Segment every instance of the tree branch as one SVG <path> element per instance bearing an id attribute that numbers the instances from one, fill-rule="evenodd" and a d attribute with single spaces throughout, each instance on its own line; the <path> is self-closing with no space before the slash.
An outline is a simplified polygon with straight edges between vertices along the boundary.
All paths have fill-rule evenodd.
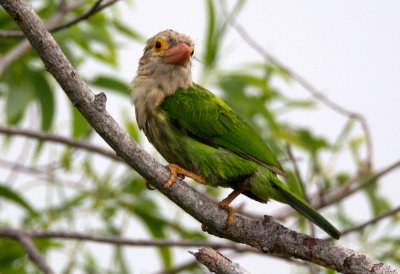
<path id="1" fill-rule="evenodd" d="M 64 23 L 54 26 L 48 27 L 48 31 L 52 33 L 62 30 L 78 23 L 91 17 L 97 13 L 105 8 L 114 4 L 121 0 L 111 0 L 106 2 L 102 4 L 103 0 L 98 0 L 89 10 L 82 14 Z M 0 37 L 5 38 L 25 38 L 24 33 L 20 31 L 12 31 L 0 30 Z M 76 4 L 69 8 L 65 7 L 65 0 L 60 3 L 61 7 L 63 2 L 64 8 L 60 9 L 64 14 L 75 8 L 76 8 Z"/>
<path id="2" fill-rule="evenodd" d="M 291 230 L 268 218 L 262 221 L 236 215 L 233 224 L 228 227 L 225 225 L 227 213 L 181 180 L 177 180 L 169 189 L 165 189 L 163 186 L 170 176 L 169 171 L 146 152 L 141 149 L 137 144 L 116 122 L 105 109 L 103 100 L 98 100 L 104 96 L 94 95 L 76 72 L 32 8 L 29 4 L 22 0 L 0 0 L 2 6 L 19 25 L 27 38 L 40 56 L 46 68 L 55 78 L 73 103 L 98 133 L 116 152 L 123 159 L 140 174 L 148 180 L 162 193 L 196 219 L 203 224 L 203 229 L 211 234 L 255 247 L 265 253 L 281 254 L 305 260 L 346 273 L 365 273 L 369 272 L 382 273 L 400 273 L 400 270 L 349 249 L 335 245 L 329 241 L 316 239 Z"/>
<path id="3" fill-rule="evenodd" d="M 220 253 L 216 251 L 211 248 L 202 248 L 197 252 L 190 252 L 199 262 L 207 267 L 211 272 L 219 274 L 249 274 L 249 272 L 241 267 L 241 266 L 233 262 L 224 256 Z"/>
<path id="4" fill-rule="evenodd" d="M 42 231 L 19 229 L 0 226 L 0 237 L 10 237 L 10 235 L 19 234 L 27 235 L 31 238 L 50 238 L 70 240 L 85 241 L 108 244 L 132 246 L 151 247 L 209 247 L 215 249 L 229 249 L 239 253 L 245 253 L 250 252 L 259 254 L 259 250 L 251 247 L 246 247 L 233 242 L 219 243 L 205 241 L 187 240 L 160 240 L 156 239 L 150 240 L 139 240 L 129 239 L 118 236 L 97 236 L 92 234 L 76 232 L 56 231 Z M 302 265 L 304 262 L 287 257 L 275 254 L 266 254 L 268 256 Z"/>
<path id="5" fill-rule="evenodd" d="M 350 179 L 345 183 L 337 188 L 331 190 L 326 193 L 321 197 L 317 199 L 312 199 L 311 203 L 315 209 L 320 209 L 336 203 L 377 182 L 377 180 L 393 171 L 394 170 L 400 167 L 400 159 L 365 179 L 365 175 L 358 175 Z M 281 220 L 285 219 L 296 212 L 291 208 L 287 207 L 273 214 L 276 219 Z M 362 181 L 356 185 L 354 183 L 358 181 Z"/>
<path id="6" fill-rule="evenodd" d="M 17 162 L 13 162 L 1 159 L 0 160 L 0 166 L 2 166 L 4 168 L 8 168 L 12 170 L 16 170 L 26 172 L 24 173 L 39 174 L 45 174 L 49 172 L 47 171 L 46 171 L 36 166 L 28 166 L 21 164 L 20 164 Z M 55 169 L 57 167 L 48 165 L 47 168 Z"/>
<path id="7" fill-rule="evenodd" d="M 205 241 L 187 240 L 161 240 L 157 239 L 149 240 L 139 240 L 129 239 L 117 236 L 98 236 L 86 233 L 59 231 L 39 231 L 18 229 L 0 226 L 0 237 L 10 237 L 10 235 L 24 235 L 30 238 L 54 238 L 72 240 L 95 242 L 108 244 L 134 246 L 149 247 L 166 247 L 170 246 L 179 247 L 208 247 L 216 249 L 230 249 L 241 253 L 246 252 L 254 252 L 259 253 L 257 249 L 247 247 L 234 243 L 229 242 L 223 243 L 217 243 Z"/>
<path id="8" fill-rule="evenodd" d="M 386 218 L 394 215 L 400 212 L 400 206 L 399 206 L 380 215 L 374 218 L 356 226 L 346 230 L 342 231 L 342 236 L 357 231 L 362 230 L 368 226 L 375 224 L 380 221 Z"/>
<path id="9" fill-rule="evenodd" d="M 11 238 L 20 242 L 29 256 L 29 257 L 32 261 L 43 273 L 48 274 L 54 274 L 53 270 L 50 268 L 37 249 L 32 241 L 31 237 L 28 237 L 30 236 L 23 233 L 25 232 L 18 230 L 14 230 L 10 229 L 4 230 L 0 229 L 1 236 Z"/>
<path id="10" fill-rule="evenodd" d="M 53 142 L 62 144 L 76 148 L 83 149 L 98 154 L 116 161 L 123 162 L 123 160 L 116 155 L 114 151 L 108 150 L 98 146 L 81 141 L 46 132 L 30 130 L 31 129 L 22 129 L 14 127 L 6 127 L 0 125 L 0 133 L 4 134 L 26 136 L 24 137 L 34 138 L 40 140 Z"/>
<path id="11" fill-rule="evenodd" d="M 85 0 L 75 1 L 73 5 L 67 6 L 65 0 L 61 0 L 57 11 L 45 24 L 50 31 L 55 32 L 64 29 L 82 21 L 92 16 L 98 12 L 111 5 L 115 3 L 120 0 L 111 0 L 101 5 L 102 0 L 98 0 L 92 7 L 92 8 L 85 13 L 63 24 L 56 25 L 58 22 L 64 15 L 85 3 Z M 0 57 L 0 76 L 5 69 L 28 50 L 30 49 L 30 44 L 27 40 L 23 40 L 15 47 L 12 50 L 2 57 Z M 24 37 L 23 33 L 19 31 L 0 31 L 0 37 Z"/>

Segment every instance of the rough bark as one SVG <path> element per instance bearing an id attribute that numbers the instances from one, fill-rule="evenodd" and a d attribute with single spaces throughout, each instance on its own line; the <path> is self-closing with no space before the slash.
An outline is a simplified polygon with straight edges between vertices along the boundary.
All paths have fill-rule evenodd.
<path id="1" fill-rule="evenodd" d="M 205 231 L 211 234 L 255 247 L 262 252 L 288 255 L 324 266 L 345 273 L 400 273 L 400 270 L 349 249 L 336 245 L 329 241 L 316 239 L 291 230 L 268 218 L 257 220 L 237 215 L 233 224 L 228 227 L 224 226 L 227 216 L 226 211 L 222 210 L 215 204 L 183 182 L 178 180 L 168 189 L 163 189 L 163 183 L 167 181 L 169 177 L 168 169 L 163 166 L 137 145 L 134 141 L 116 122 L 105 109 L 105 94 L 94 95 L 74 69 L 32 8 L 29 4 L 22 0 L 0 0 L 0 3 L 3 7 L 17 23 L 41 58 L 46 68 L 54 77 L 73 103 L 102 138 L 116 151 L 117 155 L 123 159 L 133 168 L 152 183 L 156 188 L 202 224 Z"/>
<path id="2" fill-rule="evenodd" d="M 192 254 L 196 257 L 197 261 L 207 267 L 211 272 L 219 274 L 251 274 L 239 265 L 233 262 L 224 256 L 220 253 L 211 248 L 207 247 L 208 248 L 203 248 L 198 251 L 194 253 L 190 252 Z"/>

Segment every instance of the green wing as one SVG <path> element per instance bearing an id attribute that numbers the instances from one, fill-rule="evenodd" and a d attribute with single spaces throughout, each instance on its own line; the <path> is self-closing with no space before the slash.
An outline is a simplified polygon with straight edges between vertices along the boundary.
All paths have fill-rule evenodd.
<path id="1" fill-rule="evenodd" d="M 219 98 L 199 85 L 195 84 L 190 89 L 179 89 L 173 94 L 165 98 L 160 107 L 174 126 L 182 132 L 201 142 L 211 146 L 225 148 L 247 159 L 255 162 L 270 169 L 274 172 L 281 175 L 285 175 L 281 166 L 273 153 L 256 132 L 224 102 Z"/>

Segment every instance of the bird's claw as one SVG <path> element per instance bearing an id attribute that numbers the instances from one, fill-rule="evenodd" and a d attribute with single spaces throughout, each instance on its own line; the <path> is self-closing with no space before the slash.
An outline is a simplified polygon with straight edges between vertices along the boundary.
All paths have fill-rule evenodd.
<path id="1" fill-rule="evenodd" d="M 170 188 L 177 177 L 180 179 L 184 179 L 186 176 L 191 178 L 197 182 L 202 184 L 206 184 L 205 183 L 204 179 L 197 175 L 175 164 L 168 164 L 167 167 L 169 168 L 171 175 L 167 182 L 165 183 L 164 184 L 164 188 L 168 189 L 169 188 Z"/>
<path id="2" fill-rule="evenodd" d="M 235 210 L 223 201 L 221 201 L 218 205 L 221 209 L 225 209 L 228 213 L 227 222 L 226 220 L 226 225 L 229 226 L 233 224 L 235 216 Z"/>

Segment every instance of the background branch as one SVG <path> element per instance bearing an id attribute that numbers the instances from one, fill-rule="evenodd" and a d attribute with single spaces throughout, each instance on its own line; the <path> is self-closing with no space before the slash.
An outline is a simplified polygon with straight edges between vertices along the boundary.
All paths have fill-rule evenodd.
<path id="1" fill-rule="evenodd" d="M 231 249 L 241 253 L 242 252 L 254 252 L 259 253 L 259 251 L 253 248 L 251 248 L 234 243 L 218 243 L 206 241 L 174 240 L 161 240 L 156 239 L 150 240 L 139 240 L 129 239 L 118 236 L 97 236 L 92 234 L 75 232 L 57 231 L 39 231 L 18 229 L 0 226 L 0 237 L 8 237 L 11 235 L 24 235 L 30 238 L 53 238 L 73 240 L 78 240 L 119 245 L 151 247 L 163 247 L 167 246 L 182 247 L 208 247 L 216 249 Z"/>
<path id="2" fill-rule="evenodd" d="M 224 256 L 220 253 L 216 251 L 211 248 L 202 248 L 197 252 L 190 252 L 197 260 L 199 262 L 207 267 L 211 272 L 219 274 L 249 274 L 249 272 L 241 267 L 241 266 L 233 262 Z"/>
<path id="3" fill-rule="evenodd" d="M 82 21 L 87 19 L 107 7 L 119 1 L 120 0 L 111 0 L 106 2 L 102 4 L 103 0 L 99 0 L 93 5 L 91 9 L 79 16 L 63 24 L 58 25 L 58 22 L 68 13 L 78 7 L 82 6 L 85 2 L 84 0 L 76 1 L 73 5 L 67 6 L 65 1 L 62 0 L 56 13 L 45 23 L 46 27 L 52 32 L 55 32 L 69 27 Z M 0 76 L 6 68 L 26 52 L 30 48 L 30 44 L 27 40 L 23 40 L 7 54 L 0 58 Z M 0 37 L 6 38 L 9 37 L 24 37 L 23 33 L 19 31 L 0 31 Z"/>
<path id="4" fill-rule="evenodd" d="M 377 182 L 377 180 L 393 171 L 394 170 L 400 167 L 400 160 L 395 162 L 377 172 L 376 173 L 365 178 L 365 175 L 358 174 L 358 175 L 350 179 L 342 185 L 325 193 L 321 196 L 317 194 L 311 199 L 311 203 L 314 208 L 319 209 L 323 208 L 336 203 L 340 201 Z M 287 207 L 273 214 L 274 218 L 280 220 L 284 220 L 296 212 L 291 208 Z M 361 181 L 359 184 L 355 185 L 357 181 Z"/>
<path id="5" fill-rule="evenodd" d="M 52 33 L 65 29 L 71 26 L 89 18 L 97 13 L 102 10 L 114 4 L 121 0 L 112 0 L 110 1 L 98 0 L 89 10 L 78 16 L 64 23 L 53 26 L 48 26 L 48 31 Z M 70 6 L 68 6 L 64 0 L 60 2 L 60 8 L 58 9 L 58 13 L 65 14 L 78 7 L 85 3 L 85 1 L 79 1 Z M 25 38 L 23 32 L 19 31 L 12 31 L 0 30 L 0 37 L 7 38 Z"/>
<path id="6" fill-rule="evenodd" d="M 342 231 L 342 235 L 350 234 L 350 233 L 361 230 L 371 225 L 375 224 L 380 221 L 386 218 L 394 215 L 400 212 L 400 206 L 397 207 L 382 214 L 363 223 L 349 229 Z"/>
<path id="7" fill-rule="evenodd" d="M 102 236 L 85 233 L 61 231 L 42 231 L 19 229 L 1 226 L 0 227 L 0 237 L 9 237 L 16 234 L 21 235 L 25 235 L 31 238 L 46 238 L 85 241 L 109 244 L 130 246 L 153 247 L 209 247 L 215 249 L 229 249 L 239 253 L 246 253 L 250 252 L 259 254 L 259 250 L 234 243 L 230 242 L 220 243 L 206 241 L 186 240 L 161 240 L 157 239 L 147 240 L 130 239 L 119 236 Z M 276 254 L 265 254 L 268 256 L 294 263 L 302 265 L 305 264 L 301 261 L 295 260 L 289 257 Z"/>
<path id="8" fill-rule="evenodd" d="M 16 230 L 8 229 L 6 230 L 0 229 L 0 233 L 2 237 L 3 236 L 14 239 L 20 242 L 23 247 L 29 256 L 29 257 L 44 274 L 54 274 L 53 270 L 50 268 L 35 246 L 30 237 L 22 231 L 20 230 Z"/>
<path id="9" fill-rule="evenodd" d="M 85 142 L 54 134 L 46 132 L 27 129 L 22 129 L 14 127 L 10 127 L 0 126 L 0 133 L 5 134 L 16 135 L 23 136 L 40 140 L 53 142 L 62 144 L 76 148 L 82 149 L 98 154 L 116 161 L 123 162 L 115 153 L 114 151 L 108 150 L 98 146 Z"/>

